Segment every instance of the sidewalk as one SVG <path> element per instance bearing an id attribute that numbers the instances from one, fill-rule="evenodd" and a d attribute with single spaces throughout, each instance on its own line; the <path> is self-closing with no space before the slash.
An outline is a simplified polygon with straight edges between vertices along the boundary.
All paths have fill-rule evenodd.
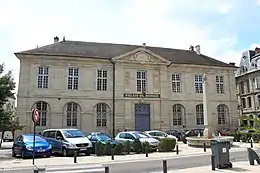
<path id="1" fill-rule="evenodd" d="M 233 164 L 233 168 L 227 169 L 217 169 L 214 171 L 211 170 L 211 166 L 199 167 L 191 168 L 176 170 L 171 170 L 167 172 L 169 173 L 193 173 L 191 172 L 208 173 L 218 172 L 227 173 L 242 172 L 259 173 L 260 171 L 260 165 L 257 165 L 257 164 L 253 166 L 249 165 L 249 164 L 248 160 L 247 162 L 234 162 Z"/>

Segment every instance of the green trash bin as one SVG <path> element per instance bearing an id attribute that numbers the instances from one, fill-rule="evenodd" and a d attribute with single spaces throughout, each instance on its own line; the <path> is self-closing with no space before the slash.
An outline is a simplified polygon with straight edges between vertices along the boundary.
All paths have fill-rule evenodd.
<path id="1" fill-rule="evenodd" d="M 215 160 L 215 164 L 218 169 L 231 168 L 232 168 L 232 163 L 230 162 L 229 149 L 230 145 L 229 141 L 223 140 L 211 140 L 211 145 L 212 155 L 214 155 Z"/>

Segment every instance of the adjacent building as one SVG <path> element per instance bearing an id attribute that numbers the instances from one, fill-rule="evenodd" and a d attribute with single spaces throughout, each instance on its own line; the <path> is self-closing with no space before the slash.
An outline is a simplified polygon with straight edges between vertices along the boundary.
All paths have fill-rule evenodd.
<path id="1" fill-rule="evenodd" d="M 237 69 L 236 76 L 237 91 L 238 101 L 239 115 L 242 116 L 241 120 L 240 122 L 242 126 L 248 126 L 246 125 L 253 126 L 254 124 L 253 118 L 260 118 L 260 48 L 255 48 L 255 50 L 250 50 L 243 53 L 241 59 L 239 69 Z"/>
<path id="2" fill-rule="evenodd" d="M 216 128 L 231 126 L 237 126 L 237 105 L 235 75 L 236 66 L 232 63 L 227 64 L 202 54 L 199 46 L 184 50 L 170 48 L 152 47 L 145 45 L 133 45 L 87 42 L 60 40 L 55 36 L 53 44 L 26 51 L 15 53 L 20 61 L 20 72 L 17 109 L 21 124 L 26 125 L 25 132 L 31 132 L 33 128 L 31 117 L 31 109 L 38 108 L 40 117 L 37 128 L 37 132 L 47 128 L 72 128 L 76 127 L 86 132 L 97 131 L 103 131 L 111 134 L 123 129 L 138 130 L 160 129 L 162 130 L 204 127 L 202 75 L 207 73 L 209 84 L 209 123 Z"/>

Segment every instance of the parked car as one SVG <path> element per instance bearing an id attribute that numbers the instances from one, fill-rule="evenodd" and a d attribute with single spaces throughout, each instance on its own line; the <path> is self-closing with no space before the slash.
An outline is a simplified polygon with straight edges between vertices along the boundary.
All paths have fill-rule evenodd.
<path id="1" fill-rule="evenodd" d="M 231 134 L 229 133 L 234 133 L 238 131 L 238 128 L 223 128 L 219 130 L 219 133 L 224 136 Z"/>
<path id="2" fill-rule="evenodd" d="M 116 146 L 118 142 L 112 139 L 108 134 L 100 132 L 92 132 L 92 133 L 88 135 L 88 139 L 92 142 L 93 148 L 95 148 L 95 144 L 98 142 L 102 142 L 100 143 L 105 144 L 109 142 L 114 146 Z"/>
<path id="3" fill-rule="evenodd" d="M 141 143 L 148 142 L 150 145 L 152 150 L 157 150 L 158 148 L 159 142 L 158 140 L 151 137 L 150 137 L 144 133 L 137 131 L 128 131 L 126 132 L 122 132 L 118 133 L 116 137 L 115 136 L 115 140 L 119 142 L 123 142 L 130 141 L 131 143 L 134 142 L 135 139 L 139 139 Z"/>
<path id="4" fill-rule="evenodd" d="M 157 130 L 154 130 L 150 131 L 145 131 L 144 133 L 150 137 L 155 138 L 173 138 L 177 141 L 178 141 L 177 137 L 176 137 L 172 135 L 170 135 L 164 132 Z"/>
<path id="5" fill-rule="evenodd" d="M 177 137 L 178 141 L 180 141 L 181 140 L 182 132 L 177 130 L 168 130 L 166 133 L 173 136 Z"/>
<path id="6" fill-rule="evenodd" d="M 91 141 L 85 136 L 83 132 L 82 132 L 78 129 L 48 129 L 43 131 L 43 137 L 52 145 L 52 149 L 53 153 L 58 153 L 63 155 L 64 157 L 73 155 L 74 151 L 77 151 L 77 153 L 85 153 L 85 155 L 90 155 L 93 151 L 93 147 Z"/>
<path id="7" fill-rule="evenodd" d="M 3 137 L 3 142 L 9 142 L 13 141 L 13 135 L 11 131 L 5 131 Z M 0 139 L 2 136 L 2 132 L 0 132 Z"/>
<path id="8" fill-rule="evenodd" d="M 33 149 L 34 139 L 34 134 L 25 134 L 18 136 L 15 140 L 12 147 L 12 156 L 15 157 L 19 154 L 22 158 L 31 157 L 33 156 L 33 152 L 34 148 L 35 150 L 35 156 L 41 156 L 50 157 L 52 153 L 52 147 L 45 139 L 38 135 L 35 135 L 35 148 L 34 147 Z"/>
<path id="9" fill-rule="evenodd" d="M 185 145 L 187 142 L 186 136 L 187 137 L 192 137 L 199 136 L 197 135 L 203 136 L 204 128 L 193 128 L 195 129 L 191 129 L 186 132 L 182 135 L 181 139 Z"/>

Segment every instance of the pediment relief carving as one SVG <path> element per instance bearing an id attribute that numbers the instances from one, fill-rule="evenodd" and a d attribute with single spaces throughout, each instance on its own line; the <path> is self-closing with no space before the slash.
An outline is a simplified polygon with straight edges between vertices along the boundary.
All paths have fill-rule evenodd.
<path id="1" fill-rule="evenodd" d="M 160 59 L 159 59 L 156 57 L 145 52 L 139 52 L 128 56 L 124 58 L 122 58 L 122 60 L 131 61 L 133 61 L 139 63 L 166 63 Z"/>

